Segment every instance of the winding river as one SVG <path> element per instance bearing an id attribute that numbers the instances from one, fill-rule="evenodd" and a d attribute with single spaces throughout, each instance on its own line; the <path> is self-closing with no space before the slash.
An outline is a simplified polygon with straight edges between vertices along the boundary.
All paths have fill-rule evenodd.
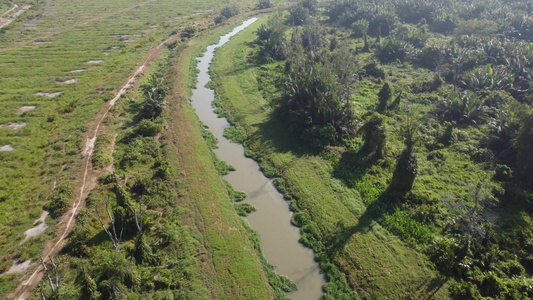
<path id="1" fill-rule="evenodd" d="M 274 187 L 270 180 L 262 174 L 257 163 L 251 159 L 244 156 L 244 150 L 241 144 L 232 143 L 223 137 L 224 128 L 229 126 L 226 119 L 217 117 L 211 105 L 214 98 L 214 92 L 204 86 L 211 80 L 208 73 L 209 67 L 213 59 L 215 50 L 225 44 L 233 36 L 255 22 L 258 18 L 253 18 L 246 21 L 228 34 L 222 36 L 218 44 L 207 47 L 207 51 L 199 60 L 198 66 L 199 72 L 197 85 L 192 94 L 191 102 L 201 122 L 207 125 L 218 141 L 218 149 L 214 150 L 218 158 L 234 166 L 237 169 L 224 177 L 236 190 L 245 192 L 247 196 L 245 201 L 255 207 L 257 211 L 250 214 L 247 219 L 252 228 L 260 235 L 262 249 L 265 257 L 275 267 L 275 271 L 279 274 L 287 276 L 297 284 L 298 290 L 287 294 L 291 298 L 297 300 L 308 300 L 319 299 L 322 294 L 322 287 L 325 282 L 324 276 L 319 273 L 319 266 L 314 260 L 314 254 L 312 250 L 301 245 L 298 241 L 299 237 L 299 229 L 289 224 L 292 214 L 289 209 L 288 204 Z"/>

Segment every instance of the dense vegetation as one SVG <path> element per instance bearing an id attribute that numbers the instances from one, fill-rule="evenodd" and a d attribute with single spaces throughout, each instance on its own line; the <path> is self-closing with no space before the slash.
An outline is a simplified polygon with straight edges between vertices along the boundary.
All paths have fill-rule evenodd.
<path id="1" fill-rule="evenodd" d="M 531 298 L 533 235 L 531 219 L 533 196 L 532 110 L 531 75 L 533 64 L 530 28 L 531 8 L 526 1 L 379 1 L 352 0 L 335 1 L 319 7 L 315 1 L 306 0 L 260 24 L 254 46 L 236 48 L 235 60 L 244 60 L 256 73 L 244 71 L 238 74 L 244 82 L 225 88 L 232 79 L 219 70 L 219 87 L 227 108 L 250 137 L 245 140 L 250 155 L 259 160 L 266 171 L 277 178 L 278 187 L 292 198 L 296 224 L 302 226 L 303 242 L 313 247 L 331 283 L 337 282 L 337 275 L 329 262 L 334 262 L 361 297 L 398 297 L 390 287 L 368 279 L 368 271 L 355 269 L 367 258 L 353 252 L 352 241 L 362 238 L 367 227 L 375 222 L 398 237 L 415 252 L 422 252 L 445 279 L 436 279 L 453 298 Z M 354 220 L 339 221 L 348 229 L 331 228 L 316 213 L 317 205 L 306 189 L 320 185 L 320 179 L 312 179 L 319 168 L 326 170 L 334 193 L 345 190 L 359 194 L 365 207 L 362 213 L 354 213 Z M 301 151 L 301 145 L 287 136 L 298 136 L 312 152 L 304 151 L 312 157 L 296 156 L 302 169 L 306 161 L 314 161 L 314 170 L 297 180 L 291 176 L 296 171 L 286 153 Z M 329 214 L 339 219 L 341 207 L 349 205 L 340 200 Z M 277 119 L 286 125 L 274 134 L 267 127 L 273 127 Z M 244 89 L 253 96 L 239 96 L 232 89 Z M 343 294 L 339 284 L 335 293 L 326 286 L 327 295 Z M 252 101 L 258 97 L 263 98 L 271 109 Z M 253 82 L 245 76 L 254 76 L 258 92 L 251 92 Z M 329 191 L 323 192 L 321 200 L 326 204 Z M 332 231 L 343 241 L 339 247 Z M 412 283 L 404 282 L 405 290 Z"/>

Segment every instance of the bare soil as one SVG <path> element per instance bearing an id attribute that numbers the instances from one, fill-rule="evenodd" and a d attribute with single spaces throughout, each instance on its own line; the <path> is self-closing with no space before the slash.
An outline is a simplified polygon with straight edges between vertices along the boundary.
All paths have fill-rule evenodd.
<path id="1" fill-rule="evenodd" d="M 53 98 L 57 96 L 61 95 L 61 92 L 48 93 L 46 92 L 37 92 L 39 93 L 35 93 L 34 95 L 39 96 L 43 96 L 51 98 Z"/>
<path id="2" fill-rule="evenodd" d="M 17 150 L 12 146 L 10 145 L 3 145 L 5 146 L 0 146 L 0 152 L 5 152 Z"/>

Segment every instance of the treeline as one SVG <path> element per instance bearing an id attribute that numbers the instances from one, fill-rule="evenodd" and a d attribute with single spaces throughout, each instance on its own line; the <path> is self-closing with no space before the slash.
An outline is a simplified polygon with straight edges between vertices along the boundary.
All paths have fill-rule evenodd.
<path id="1" fill-rule="evenodd" d="M 256 42 L 262 62 L 284 61 L 282 97 L 276 101 L 277 115 L 292 133 L 331 160 L 334 151 L 345 153 L 341 159 L 332 159 L 333 175 L 343 179 L 348 186 L 358 189 L 368 205 L 369 215 L 376 215 L 377 221 L 415 248 L 425 252 L 442 274 L 454 278 L 449 290 L 455 299 L 490 297 L 524 298 L 533 297 L 530 276 L 533 266 L 529 253 L 533 250 L 531 226 L 511 222 L 505 218 L 509 214 L 523 215 L 528 221 L 533 211 L 533 114 L 531 109 L 533 64 L 532 6 L 526 1 L 429 1 L 415 0 L 391 1 L 339 0 L 319 7 L 317 1 L 305 0 L 296 4 L 286 13 L 279 13 L 258 28 Z M 438 183 L 429 177 L 442 178 L 438 172 L 446 172 L 452 178 L 449 183 Z M 474 174 L 452 168 L 457 163 L 476 170 Z M 376 176 L 366 173 L 372 165 L 383 169 Z M 470 185 L 470 192 L 464 192 L 453 184 Z M 424 183 L 415 183 L 424 168 Z M 373 87 L 372 95 L 362 88 Z M 416 74 L 430 74 L 415 80 Z"/>

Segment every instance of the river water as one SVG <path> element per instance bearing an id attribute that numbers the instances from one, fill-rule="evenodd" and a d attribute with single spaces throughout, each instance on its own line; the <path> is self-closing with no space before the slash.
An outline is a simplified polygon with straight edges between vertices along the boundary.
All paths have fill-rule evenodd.
<path id="1" fill-rule="evenodd" d="M 223 137 L 223 131 L 229 125 L 226 119 L 218 117 L 213 111 L 211 104 L 214 98 L 214 92 L 204 86 L 211 80 L 208 72 L 215 50 L 228 42 L 230 38 L 256 21 L 257 17 L 246 21 L 228 34 L 222 36 L 218 44 L 207 47 L 207 51 L 199 60 L 198 67 L 199 71 L 197 87 L 193 91 L 191 102 L 201 122 L 207 125 L 218 141 L 218 149 L 214 150 L 218 158 L 234 166 L 237 169 L 224 177 L 235 189 L 246 193 L 247 197 L 245 202 L 254 206 L 257 210 L 249 215 L 247 219 L 252 228 L 259 234 L 264 255 L 270 264 L 275 265 L 275 271 L 279 274 L 287 276 L 297 284 L 298 290 L 287 294 L 294 300 L 310 300 L 319 299 L 322 294 L 322 287 L 325 282 L 324 276 L 319 273 L 319 266 L 314 260 L 314 254 L 312 250 L 301 245 L 298 241 L 299 237 L 299 229 L 290 224 L 291 213 L 286 202 L 272 184 L 262 173 L 257 163 L 251 159 L 244 156 L 244 150 L 241 144 L 232 143 Z"/>

